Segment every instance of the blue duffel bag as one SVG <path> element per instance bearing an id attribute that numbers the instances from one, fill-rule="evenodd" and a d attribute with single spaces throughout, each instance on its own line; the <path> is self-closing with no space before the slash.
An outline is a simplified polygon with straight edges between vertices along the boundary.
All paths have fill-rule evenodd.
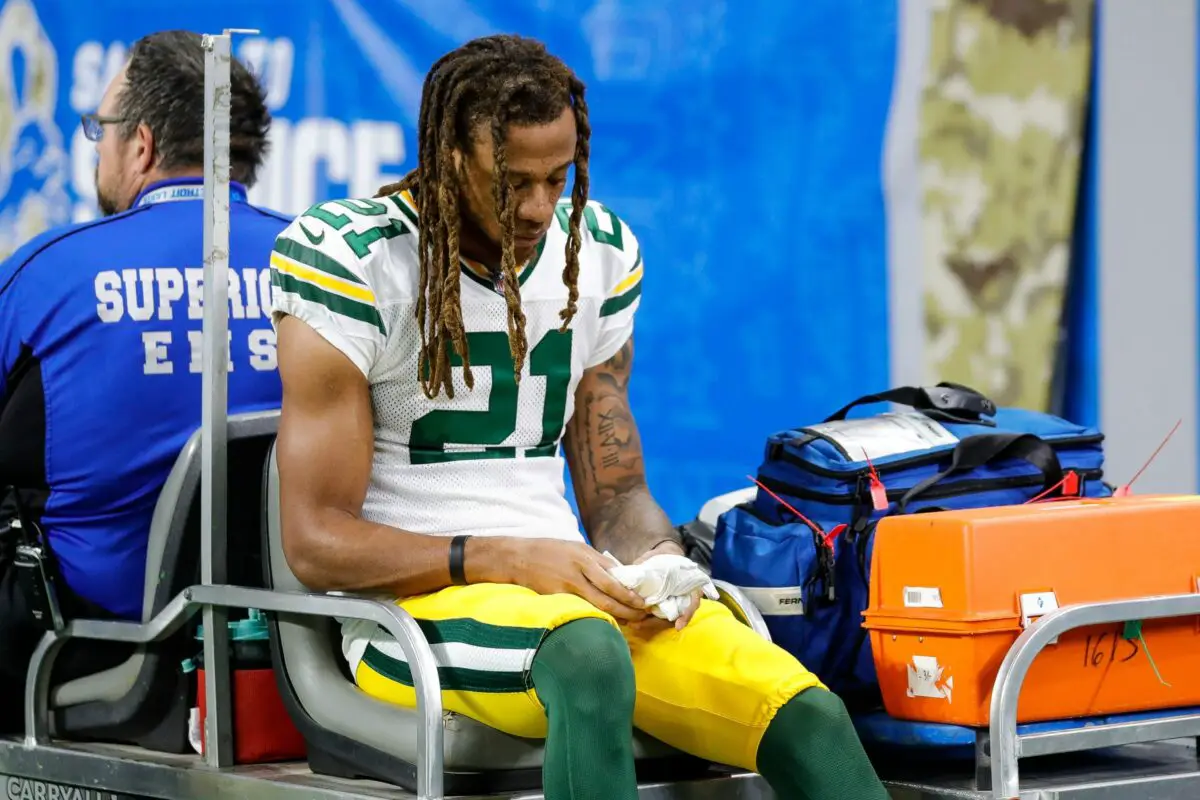
<path id="1" fill-rule="evenodd" d="M 817 425 L 783 431 L 769 436 L 756 481 L 760 487 L 753 501 L 729 510 L 718 520 L 713 553 L 713 576 L 743 588 L 763 613 L 775 641 L 793 654 L 851 706 L 866 707 L 878 700 L 878 688 L 870 645 L 861 621 L 869 599 L 869 571 L 875 523 L 889 515 L 1016 504 L 1074 496 L 1104 497 L 1112 491 L 1103 481 L 1103 434 L 1045 413 L 996 406 L 978 392 L 952 383 L 933 387 L 903 387 L 856 400 Z M 846 420 L 850 409 L 879 401 L 911 406 L 911 410 Z"/>

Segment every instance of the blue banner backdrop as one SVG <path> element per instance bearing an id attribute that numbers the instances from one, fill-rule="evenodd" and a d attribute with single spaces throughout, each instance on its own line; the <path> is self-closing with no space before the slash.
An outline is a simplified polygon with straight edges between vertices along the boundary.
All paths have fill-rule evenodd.
<path id="1" fill-rule="evenodd" d="M 658 0 L 215 0 L 162 3 L 151 0 L 7 0 L 0 9 L 0 46 L 10 74 L 0 87 L 0 247 L 5 253 L 44 227 L 93 216 L 94 148 L 79 131 L 78 115 L 93 110 L 133 41 L 149 31 L 174 27 L 213 33 L 227 27 L 259 28 L 261 35 L 235 39 L 235 52 L 263 77 L 274 115 L 273 156 L 251 199 L 296 214 L 318 199 L 367 194 L 413 166 L 415 124 L 424 72 L 438 56 L 469 38 L 503 30 L 541 38 L 588 83 L 593 127 L 592 193 L 621 215 L 640 237 L 647 266 L 633 392 L 652 488 L 673 518 L 687 520 L 708 497 L 743 486 L 760 458 L 763 438 L 774 429 L 812 422 L 855 396 L 884 388 L 888 378 L 886 241 L 880 160 L 896 58 L 896 7 L 891 0 L 807 0 L 801 3 Z"/>

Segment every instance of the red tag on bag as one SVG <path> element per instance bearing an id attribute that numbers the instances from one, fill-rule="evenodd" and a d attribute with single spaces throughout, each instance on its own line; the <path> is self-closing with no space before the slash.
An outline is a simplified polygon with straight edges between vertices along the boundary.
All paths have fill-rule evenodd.
<path id="1" fill-rule="evenodd" d="M 848 527 L 846 524 L 839 524 L 832 529 L 824 538 L 824 544 L 831 552 L 835 551 L 835 543 L 837 539 Z"/>
<path id="2" fill-rule="evenodd" d="M 889 506 L 886 489 L 864 448 L 864 458 L 867 463 L 869 471 L 870 491 L 874 511 L 879 512 L 886 511 Z"/>
<path id="3" fill-rule="evenodd" d="M 889 504 L 886 488 L 876 474 L 872 473 L 870 491 L 874 510 L 879 512 L 888 510 Z"/>

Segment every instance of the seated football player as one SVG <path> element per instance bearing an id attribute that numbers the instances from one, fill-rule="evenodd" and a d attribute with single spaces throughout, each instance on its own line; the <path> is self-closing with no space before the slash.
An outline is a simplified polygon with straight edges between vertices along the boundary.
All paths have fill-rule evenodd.
<path id="1" fill-rule="evenodd" d="M 700 758 L 760 772 L 781 798 L 868 800 L 886 797 L 841 702 L 794 658 L 738 622 L 723 605 L 697 596 L 672 625 L 611 576 L 605 550 L 627 564 L 682 550 L 670 522 L 647 489 L 639 437 L 627 396 L 643 275 L 641 249 L 627 224 L 588 196 L 589 125 L 583 83 L 535 40 L 497 35 L 471 41 L 437 61 L 426 80 L 420 109 L 419 162 L 414 171 L 373 198 L 325 202 L 298 217 L 278 239 L 272 257 L 279 366 L 285 392 L 278 443 L 284 552 L 297 577 L 312 590 L 387 594 L 416 618 L 435 647 L 445 708 L 516 736 L 545 738 L 544 790 L 547 798 L 636 798 L 631 736 L 633 726 Z M 402 706 L 416 706 L 411 674 L 400 647 L 372 623 L 346 622 L 342 650 L 362 691 Z M 560 444 L 572 477 L 586 540 L 566 499 Z M 575 175 L 569 199 L 561 201 L 572 166 Z"/>

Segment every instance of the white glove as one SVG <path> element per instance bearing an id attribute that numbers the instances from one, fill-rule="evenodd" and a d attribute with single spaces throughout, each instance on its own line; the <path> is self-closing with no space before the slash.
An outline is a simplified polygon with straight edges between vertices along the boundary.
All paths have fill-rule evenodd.
<path id="1" fill-rule="evenodd" d="M 639 564 L 623 565 L 607 551 L 606 556 L 614 562 L 615 566 L 609 569 L 610 574 L 624 586 L 638 593 L 645 601 L 655 616 L 673 622 L 681 616 L 691 603 L 691 595 L 699 588 L 707 598 L 719 600 L 719 594 L 707 574 L 693 561 L 685 556 L 673 554 L 662 554 L 656 555 Z"/>

